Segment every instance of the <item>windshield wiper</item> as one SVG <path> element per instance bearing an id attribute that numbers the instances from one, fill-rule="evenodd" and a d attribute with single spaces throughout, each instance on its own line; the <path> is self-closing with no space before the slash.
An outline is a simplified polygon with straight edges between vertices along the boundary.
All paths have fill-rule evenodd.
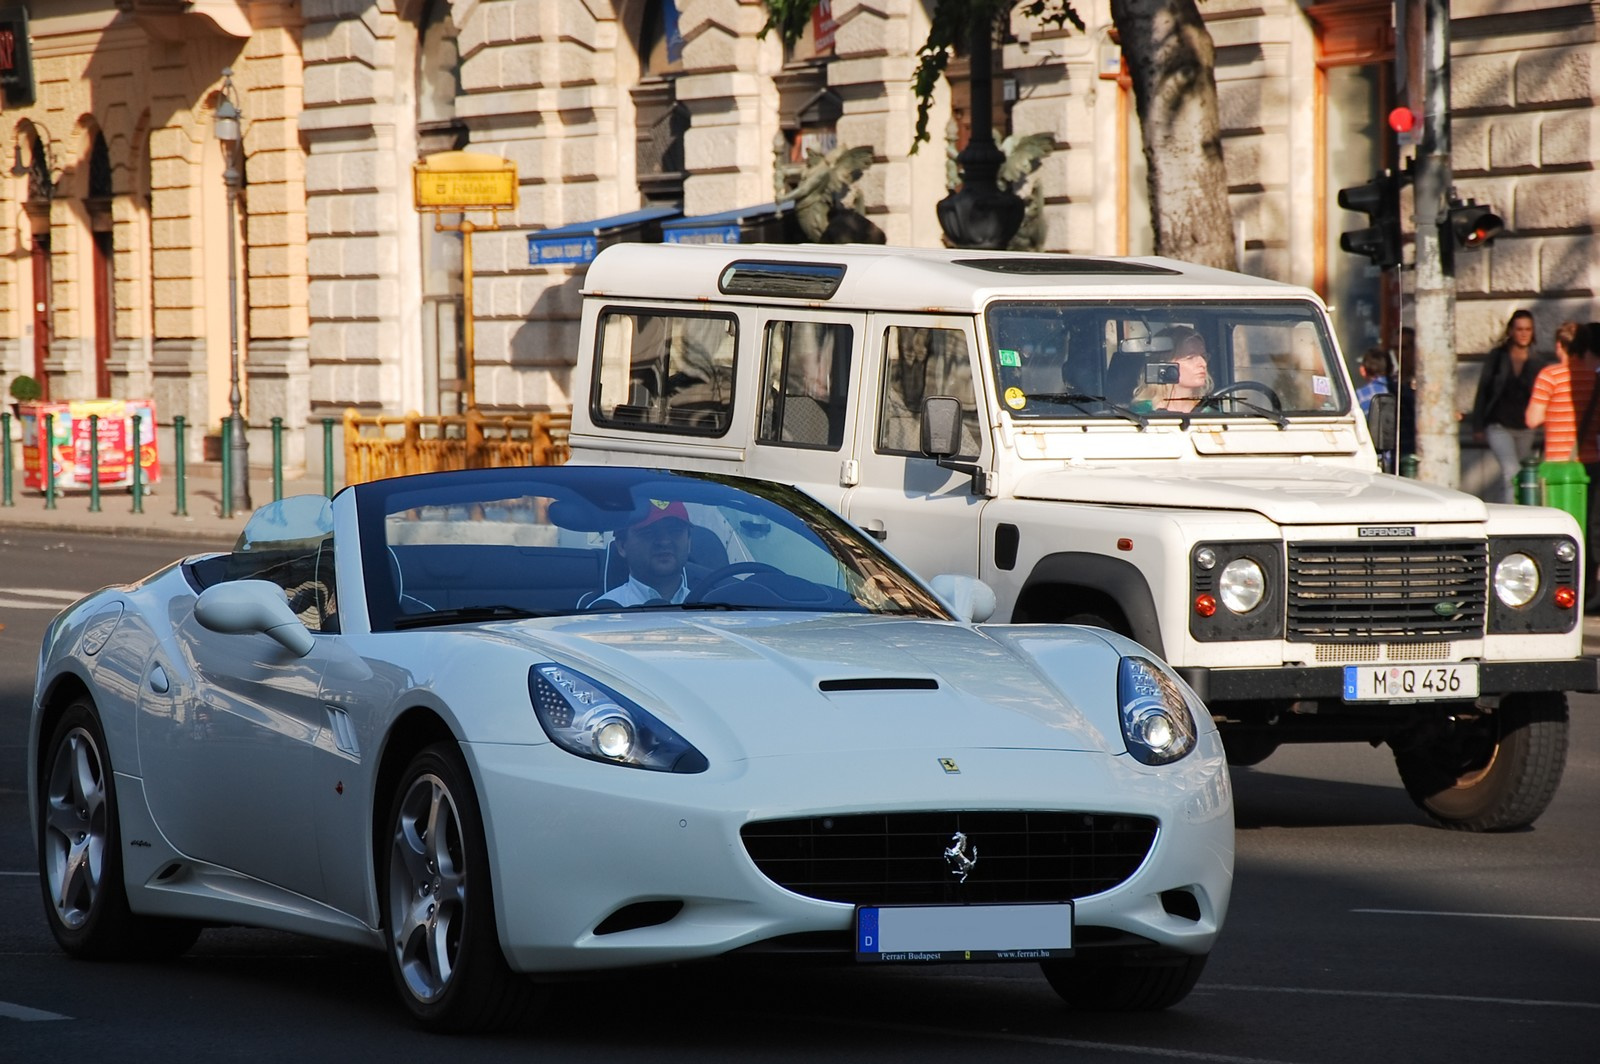
<path id="1" fill-rule="evenodd" d="M 485 621 L 536 618 L 552 616 L 548 611 L 535 611 L 503 604 L 478 605 L 414 614 L 405 614 L 395 617 L 394 629 L 406 629 Z"/>
<path id="2" fill-rule="evenodd" d="M 1244 408 L 1257 415 L 1273 422 L 1279 430 L 1285 430 L 1289 423 L 1288 417 L 1282 413 L 1241 398 L 1237 394 L 1231 393 L 1214 393 L 1204 396 L 1196 400 L 1191 411 L 1183 416 L 1180 422 L 1180 429 L 1187 430 L 1191 421 L 1208 403 L 1226 399 Z"/>
<path id="3" fill-rule="evenodd" d="M 1137 425 L 1140 431 L 1144 431 L 1148 425 L 1148 418 L 1129 408 L 1116 403 L 1103 396 L 1098 396 L 1081 393 L 1026 393 L 1025 398 L 1031 401 L 1044 401 L 1070 404 L 1085 414 L 1096 413 L 1084 404 L 1093 403 L 1103 404 L 1106 408 Z"/>

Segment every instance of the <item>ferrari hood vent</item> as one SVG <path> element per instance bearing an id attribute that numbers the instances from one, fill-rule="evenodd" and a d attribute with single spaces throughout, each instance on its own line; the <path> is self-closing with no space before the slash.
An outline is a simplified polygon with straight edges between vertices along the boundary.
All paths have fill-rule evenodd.
<path id="1" fill-rule="evenodd" d="M 859 678 L 826 679 L 818 682 L 819 690 L 825 693 L 873 691 L 938 690 L 939 684 L 936 679 L 929 677 L 863 677 Z"/>

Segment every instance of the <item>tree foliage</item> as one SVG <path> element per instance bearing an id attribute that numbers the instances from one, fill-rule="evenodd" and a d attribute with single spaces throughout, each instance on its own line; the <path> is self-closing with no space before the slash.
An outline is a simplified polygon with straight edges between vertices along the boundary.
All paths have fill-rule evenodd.
<path id="1" fill-rule="evenodd" d="M 1131 76 L 1148 174 L 1151 217 L 1158 253 L 1221 268 L 1238 267 L 1222 148 L 1214 72 L 1214 45 L 1193 0 L 1111 0 L 1111 13 Z M 1086 29 L 1070 0 L 933 0 L 929 36 L 919 49 L 913 84 L 919 103 L 913 150 L 927 139 L 932 96 L 953 55 L 970 47 L 974 30 L 1003 28 L 1013 11 L 1048 24 Z M 765 0 L 769 17 L 761 35 L 774 29 L 791 45 L 802 35 L 818 0 Z"/>

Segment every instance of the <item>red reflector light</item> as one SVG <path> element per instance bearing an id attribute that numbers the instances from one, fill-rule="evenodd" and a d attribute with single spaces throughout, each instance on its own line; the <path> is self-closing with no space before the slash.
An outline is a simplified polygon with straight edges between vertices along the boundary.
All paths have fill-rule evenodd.
<path id="1" fill-rule="evenodd" d="M 1121 551 L 1131 551 L 1133 548 L 1133 541 L 1129 538 L 1119 538 L 1117 541 L 1117 549 Z"/>
<path id="2" fill-rule="evenodd" d="M 1216 599 L 1211 595 L 1203 593 L 1195 597 L 1194 605 L 1195 613 L 1202 617 L 1210 617 L 1215 614 L 1217 607 Z"/>
<path id="3" fill-rule="evenodd" d="M 1563 609 L 1573 609 L 1578 599 L 1574 588 L 1566 586 L 1560 586 L 1553 592 L 1553 599 L 1557 606 Z"/>

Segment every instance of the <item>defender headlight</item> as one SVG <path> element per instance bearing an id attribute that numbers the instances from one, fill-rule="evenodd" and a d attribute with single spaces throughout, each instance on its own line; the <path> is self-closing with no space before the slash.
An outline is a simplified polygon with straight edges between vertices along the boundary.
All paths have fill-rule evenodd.
<path id="1" fill-rule="evenodd" d="M 1247 613 L 1259 605 L 1265 594 L 1266 581 L 1264 572 L 1257 562 L 1249 558 L 1235 558 L 1223 568 L 1219 582 L 1220 599 L 1225 606 L 1235 613 Z"/>
<path id="2" fill-rule="evenodd" d="M 1118 686 L 1119 720 L 1127 749 L 1140 762 L 1149 765 L 1162 765 L 1181 759 L 1195 748 L 1197 731 L 1196 722 L 1185 697 L 1176 680 L 1156 663 L 1143 657 L 1123 657 L 1119 667 Z"/>
<path id="3" fill-rule="evenodd" d="M 1514 608 L 1525 606 L 1536 597 L 1540 588 L 1540 575 L 1537 563 L 1529 555 L 1518 552 L 1509 554 L 1497 563 L 1494 570 L 1493 581 L 1496 594 L 1500 601 Z"/>
<path id="4" fill-rule="evenodd" d="M 559 746 L 579 756 L 603 762 L 660 771 L 690 773 L 705 771 L 709 761 L 682 737 L 643 708 L 580 672 L 548 662 L 532 666 L 529 677 L 530 694 L 535 714 L 547 735 Z"/>

